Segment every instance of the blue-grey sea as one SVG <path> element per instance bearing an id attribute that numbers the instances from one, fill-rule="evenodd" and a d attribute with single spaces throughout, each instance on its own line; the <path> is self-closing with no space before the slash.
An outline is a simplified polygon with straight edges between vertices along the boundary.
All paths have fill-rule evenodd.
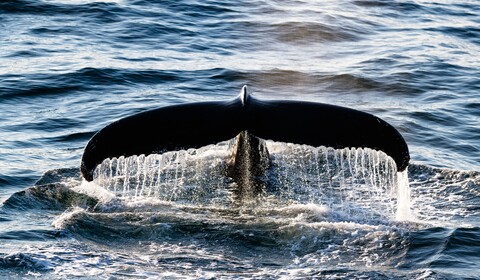
<path id="1" fill-rule="evenodd" d="M 480 2 L 476 0 L 250 0 L 0 0 L 0 279 L 416 279 L 480 279 Z M 163 155 L 106 160 L 93 183 L 86 182 L 78 172 L 83 150 L 94 133 L 115 120 L 140 112 L 169 105 L 211 100 L 227 100 L 236 97 L 244 84 L 254 96 L 264 99 L 301 100 L 341 105 L 374 114 L 394 126 L 408 142 L 411 158 L 407 173 L 396 174 L 387 168 L 391 162 L 380 152 L 350 149 L 339 151 L 268 141 L 273 164 L 268 175 L 276 190 L 238 201 L 234 195 L 235 182 L 225 177 L 224 165 L 231 142 Z M 328 134 L 321 122 L 297 124 Z M 152 162 L 160 163 L 153 171 L 144 166 Z M 112 165 L 125 173 L 113 173 Z M 137 176 L 126 175 L 129 167 Z"/>

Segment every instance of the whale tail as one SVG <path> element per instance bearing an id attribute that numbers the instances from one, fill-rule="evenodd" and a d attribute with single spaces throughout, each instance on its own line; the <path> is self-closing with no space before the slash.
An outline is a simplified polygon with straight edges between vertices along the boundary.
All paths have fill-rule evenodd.
<path id="1" fill-rule="evenodd" d="M 256 189 L 261 188 L 261 179 L 269 165 L 268 152 L 263 139 L 315 146 L 324 146 L 336 148 L 369 148 L 382 151 L 388 155 L 395 161 L 398 171 L 406 170 L 410 157 L 407 144 L 398 131 L 393 127 L 374 115 L 348 108 L 312 102 L 275 100 L 260 100 L 250 95 L 245 85 L 239 96 L 233 100 L 184 104 L 165 107 L 144 112 L 124 118 L 110 124 L 95 134 L 85 147 L 81 165 L 81 172 L 86 181 L 92 181 L 95 167 L 107 158 L 158 153 L 200 147 L 235 138 L 236 142 L 229 164 L 228 175 L 234 179 L 241 188 L 248 186 Z"/>
<path id="2" fill-rule="evenodd" d="M 265 188 L 267 183 L 266 172 L 270 165 L 270 158 L 268 149 L 264 140 L 257 137 L 245 130 L 239 133 L 235 138 L 230 157 L 227 161 L 227 175 L 235 181 L 237 185 L 236 193 L 238 197 L 242 198 L 251 195 L 255 195 L 261 193 Z"/>

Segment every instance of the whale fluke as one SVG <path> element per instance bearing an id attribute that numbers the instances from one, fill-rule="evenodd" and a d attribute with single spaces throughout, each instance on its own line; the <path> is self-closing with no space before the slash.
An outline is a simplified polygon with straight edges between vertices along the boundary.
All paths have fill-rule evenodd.
<path id="1" fill-rule="evenodd" d="M 249 146 L 252 151 L 260 151 L 255 156 L 253 152 L 233 151 L 237 155 L 248 155 L 251 166 L 255 166 L 262 156 L 268 155 L 262 139 L 315 146 L 324 146 L 336 148 L 369 148 L 382 151 L 394 159 L 398 171 L 406 170 L 410 157 L 407 144 L 398 131 L 386 122 L 371 114 L 348 108 L 325 104 L 301 101 L 261 100 L 250 95 L 244 85 L 239 96 L 233 100 L 193 103 L 169 106 L 140 113 L 113 122 L 95 134 L 85 147 L 81 165 L 81 172 L 86 181 L 92 181 L 95 167 L 107 158 L 158 153 L 200 147 L 231 139 L 244 132 L 243 136 L 251 145 L 235 145 L 236 149 L 244 149 Z M 231 174 L 239 174 L 242 167 L 234 166 Z M 235 159 L 233 165 L 241 165 L 242 159 Z M 238 183 L 241 178 L 234 178 Z M 269 165 L 264 161 L 262 166 Z"/>

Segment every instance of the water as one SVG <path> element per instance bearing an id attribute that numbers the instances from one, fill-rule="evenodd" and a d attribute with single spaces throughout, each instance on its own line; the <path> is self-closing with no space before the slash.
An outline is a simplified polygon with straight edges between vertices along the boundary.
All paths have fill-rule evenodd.
<path id="1" fill-rule="evenodd" d="M 154 278 L 273 278 L 478 279 L 480 274 L 480 100 L 480 4 L 476 1 L 174 1 L 13 0 L 0 2 L 0 198 L 0 278 Z M 412 159 L 408 171 L 409 189 L 405 188 L 405 174 L 375 173 L 375 177 L 349 176 L 351 167 L 320 169 L 322 149 L 270 142 L 275 165 L 268 175 L 272 186 L 265 194 L 240 203 L 233 193 L 232 181 L 222 175 L 222 146 L 183 152 L 204 155 L 198 162 L 207 173 L 172 165 L 161 187 L 128 177 L 139 184 L 120 185 L 121 177 L 112 187 L 82 182 L 78 172 L 82 150 L 93 133 L 114 120 L 145 110 L 173 104 L 233 98 L 244 84 L 259 98 L 308 100 L 346 106 L 375 114 L 395 126 L 408 142 Z M 326 149 L 347 163 L 348 155 Z M 329 170 L 339 170 L 343 176 L 334 176 Z M 353 164 L 354 173 L 362 164 Z M 321 130 L 321 124 L 311 128 Z"/>
<path id="2" fill-rule="evenodd" d="M 94 184 L 107 190 L 115 197 L 140 199 L 153 198 L 163 201 L 232 208 L 254 199 L 260 199 L 271 196 L 280 199 L 280 204 L 301 203 L 312 203 L 318 205 L 324 205 L 334 212 L 345 212 L 351 216 L 356 211 L 364 219 L 371 219 L 378 216 L 393 218 L 397 215 L 398 219 L 411 219 L 409 195 L 405 195 L 409 188 L 406 171 L 398 173 L 394 160 L 383 153 L 368 149 L 345 149 L 337 150 L 325 147 L 315 147 L 268 141 L 267 146 L 271 163 L 264 180 L 267 184 L 261 193 L 251 198 L 251 185 L 248 193 L 236 193 L 239 184 L 227 176 L 227 163 L 231 157 L 232 141 L 186 151 L 170 152 L 159 155 L 157 154 L 105 159 L 94 171 Z"/>

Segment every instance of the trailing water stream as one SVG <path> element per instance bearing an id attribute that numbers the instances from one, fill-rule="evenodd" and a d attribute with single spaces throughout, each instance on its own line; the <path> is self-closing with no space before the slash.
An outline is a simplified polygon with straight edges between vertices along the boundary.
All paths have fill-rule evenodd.
<path id="1" fill-rule="evenodd" d="M 480 262 L 480 2 L 473 0 L 431 0 L 261 1 L 187 0 L 0 0 L 0 225 L 0 279 L 157 279 L 161 278 L 180 279 L 478 279 Z M 194 150 L 105 161 L 91 184 L 81 179 L 79 168 L 86 143 L 99 129 L 125 116 L 169 105 L 233 99 L 244 84 L 260 99 L 312 101 L 343 106 L 374 114 L 394 126 L 406 140 L 412 157 L 406 173 L 396 174 L 390 160 L 380 153 L 360 149 L 340 150 L 267 142 L 272 165 L 258 180 L 263 182 L 261 192 L 248 196 L 249 191 L 238 192 L 238 182 L 225 175 L 231 141 Z M 320 123 L 312 123 L 311 130 L 329 133 Z M 168 132 L 159 126 L 158 135 Z"/>
<path id="2" fill-rule="evenodd" d="M 410 219 L 410 202 L 407 172 L 397 173 L 395 164 L 392 159 L 383 153 L 368 149 L 343 149 L 339 150 L 323 147 L 316 148 L 308 146 L 267 141 L 268 148 L 272 164 L 265 175 L 266 187 L 261 195 L 263 197 L 275 196 L 284 203 L 311 203 L 325 206 L 334 211 L 340 211 L 354 218 L 371 218 L 375 216 L 389 218 Z M 199 149 L 182 150 L 177 152 L 107 159 L 95 169 L 94 182 L 119 197 L 138 199 L 150 197 L 165 201 L 227 207 L 231 207 L 236 201 L 234 190 L 239 187 L 233 180 L 226 177 L 232 143 L 224 142 L 216 145 L 212 145 Z"/>

